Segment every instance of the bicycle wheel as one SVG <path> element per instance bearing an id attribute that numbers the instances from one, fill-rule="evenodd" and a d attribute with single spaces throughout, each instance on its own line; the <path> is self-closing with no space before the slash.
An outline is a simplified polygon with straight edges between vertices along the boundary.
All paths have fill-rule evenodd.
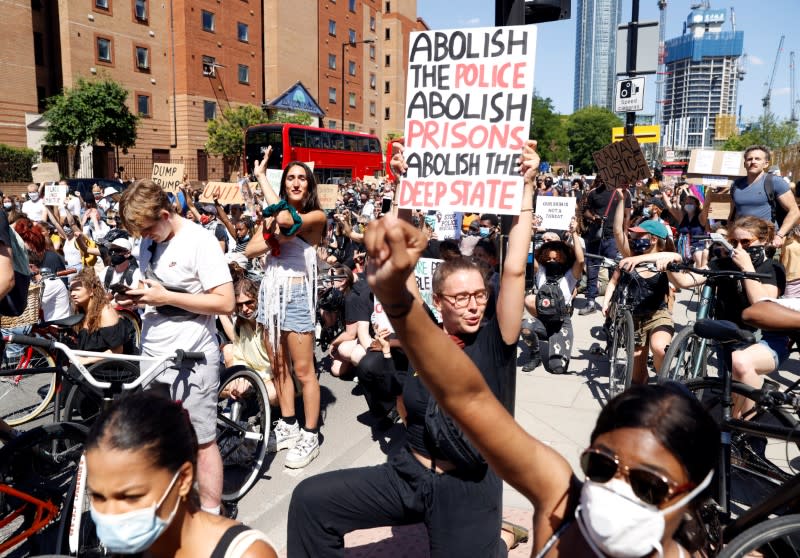
<path id="1" fill-rule="evenodd" d="M 795 514 L 771 519 L 755 525 L 742 533 L 727 544 L 718 556 L 720 558 L 742 558 L 746 556 L 759 556 L 765 558 L 800 558 L 800 515 Z"/>
<path id="2" fill-rule="evenodd" d="M 613 335 L 609 357 L 609 400 L 631 386 L 634 356 L 634 328 L 632 314 L 627 310 L 622 310 L 616 315 L 613 326 Z"/>
<path id="3" fill-rule="evenodd" d="M 65 402 L 64 411 L 65 420 L 90 425 L 97 417 L 103 409 L 103 395 L 84 381 L 70 386 Z M 100 381 L 129 382 L 138 377 L 141 372 L 137 363 L 117 360 L 106 360 L 95 363 L 88 367 L 88 370 L 93 377 Z"/>
<path id="4" fill-rule="evenodd" d="M 59 517 L 63 511 L 69 487 L 82 452 L 87 430 L 84 426 L 71 423 L 57 423 L 35 428 L 10 441 L 0 449 L 0 482 L 45 501 L 49 501 L 59 509 Z M 17 548 L 21 551 L 26 551 L 33 555 L 55 551 L 57 537 L 56 520 L 30 537 Z M 19 504 L 13 497 L 5 497 L 0 502 L 0 510 L 4 516 L 7 510 Z M 23 519 L 13 528 L 23 530 L 32 524 L 33 517 L 23 514 Z"/>
<path id="5" fill-rule="evenodd" d="M 0 370 L 19 370 L 19 374 L 8 376 L 0 376 L 0 417 L 12 426 L 17 426 L 34 419 L 46 409 L 52 400 L 55 393 L 57 382 L 57 376 L 55 372 L 25 374 L 25 369 L 50 368 L 55 368 L 54 358 L 45 350 L 38 347 L 24 346 L 22 353 L 18 356 L 11 358 L 4 356 L 0 365 Z"/>
<path id="6" fill-rule="evenodd" d="M 731 433 L 731 501 L 744 507 L 752 507 L 792 477 L 793 473 L 786 459 L 786 454 L 790 453 L 788 462 L 800 454 L 797 446 L 780 438 L 763 436 L 761 442 L 755 437 L 747 435 L 734 429 Z M 777 406 L 766 409 L 758 405 L 761 390 L 733 381 L 731 388 L 732 394 L 746 398 L 756 403 L 755 407 L 743 419 L 767 427 L 784 429 L 788 432 L 798 427 L 798 422 L 787 409 Z M 686 381 L 686 386 L 699 400 L 716 421 L 720 424 L 722 417 L 723 382 L 718 378 L 697 378 Z"/>
<path id="7" fill-rule="evenodd" d="M 705 376 L 707 370 L 708 342 L 694 334 L 693 325 L 686 325 L 678 334 L 674 336 L 667 350 L 658 375 L 658 382 L 673 381 L 684 382 L 691 378 Z"/>
<path id="8" fill-rule="evenodd" d="M 217 442 L 223 462 L 223 501 L 235 501 L 243 497 L 258 479 L 262 470 L 267 449 L 270 420 L 270 409 L 267 391 L 263 379 L 255 372 L 242 366 L 235 369 L 226 379 L 224 372 L 219 394 L 217 424 Z"/>

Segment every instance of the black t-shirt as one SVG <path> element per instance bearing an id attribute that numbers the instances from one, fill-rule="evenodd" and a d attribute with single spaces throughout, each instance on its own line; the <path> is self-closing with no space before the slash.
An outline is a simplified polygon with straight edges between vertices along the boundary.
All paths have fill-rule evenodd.
<path id="1" fill-rule="evenodd" d="M 492 391 L 497 398 L 504 402 L 508 387 L 508 380 L 516 361 L 516 344 L 506 344 L 502 337 L 497 319 L 494 318 L 469 339 L 465 340 L 466 344 L 464 350 L 480 371 Z M 440 459 L 447 459 L 446 456 L 438 454 L 425 429 L 425 416 L 430 393 L 413 370 L 409 370 L 403 382 L 403 399 L 407 414 L 407 442 L 410 447 L 421 454 Z"/>
<path id="2" fill-rule="evenodd" d="M 605 233 L 613 234 L 613 224 L 615 212 L 619 201 L 619 197 L 614 190 L 608 190 L 605 186 L 601 186 L 590 191 L 587 197 L 586 204 L 586 208 L 601 217 L 606 216 L 603 227 Z M 625 208 L 631 208 L 631 197 L 625 196 Z M 611 201 L 612 194 L 615 198 Z M 608 212 L 606 214 L 606 208 L 608 208 Z"/>
<path id="3" fill-rule="evenodd" d="M 345 323 L 354 323 L 363 321 L 370 322 L 373 309 L 372 293 L 365 279 L 360 279 L 354 283 L 349 293 L 345 295 L 344 311 L 345 317 Z"/>
<path id="4" fill-rule="evenodd" d="M 717 286 L 714 309 L 714 319 L 727 320 L 736 323 L 738 327 L 752 331 L 758 329 L 744 323 L 742 319 L 742 312 L 751 305 L 748 299 L 743 280 L 737 280 L 722 278 L 713 279 Z M 778 287 L 778 296 L 782 295 L 785 289 L 786 281 L 785 270 L 781 264 L 771 259 L 767 259 L 754 269 L 756 273 L 769 275 L 769 278 L 760 279 L 761 284 L 774 285 Z M 713 270 L 730 269 L 739 270 L 729 257 L 709 260 L 709 268 Z"/>
<path id="5" fill-rule="evenodd" d="M 0 213 L 0 243 L 6 246 L 12 247 L 10 235 L 11 235 L 10 225 L 9 225 L 6 212 L 3 209 Z"/>

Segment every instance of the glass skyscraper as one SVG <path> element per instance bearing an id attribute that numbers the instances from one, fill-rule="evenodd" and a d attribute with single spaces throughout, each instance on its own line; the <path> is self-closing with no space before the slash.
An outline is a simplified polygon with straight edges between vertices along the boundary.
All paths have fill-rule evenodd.
<path id="1" fill-rule="evenodd" d="M 622 13 L 622 0 L 577 0 L 577 13 L 574 17 L 577 23 L 576 40 L 574 100 L 574 111 L 588 106 L 599 106 L 613 110 L 615 74 L 616 32 Z"/>

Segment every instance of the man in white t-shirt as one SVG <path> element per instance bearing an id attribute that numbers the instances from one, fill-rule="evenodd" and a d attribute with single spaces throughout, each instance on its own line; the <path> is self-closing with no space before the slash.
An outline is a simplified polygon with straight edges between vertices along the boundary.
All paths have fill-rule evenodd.
<path id="1" fill-rule="evenodd" d="M 222 462 L 216 440 L 216 423 L 219 380 L 219 350 L 216 338 L 215 315 L 232 314 L 236 306 L 231 277 L 222 250 L 212 234 L 196 224 L 177 215 L 164 190 L 150 180 L 137 181 L 125 191 L 120 201 L 120 218 L 128 231 L 143 238 L 139 254 L 139 265 L 145 287 L 128 291 L 124 297 L 144 307 L 141 341 L 143 355 L 156 357 L 174 354 L 175 349 L 206 353 L 206 361 L 180 370 L 169 369 L 156 379 L 167 387 L 173 399 L 180 400 L 187 410 L 198 437 L 199 448 L 197 470 L 202 509 L 214 513 L 220 512 L 222 485 Z"/>
<path id="2" fill-rule="evenodd" d="M 40 222 L 46 220 L 46 207 L 43 199 L 41 198 L 38 186 L 32 183 L 27 186 L 27 191 L 28 201 L 23 202 L 22 209 L 23 213 L 33 222 Z"/>

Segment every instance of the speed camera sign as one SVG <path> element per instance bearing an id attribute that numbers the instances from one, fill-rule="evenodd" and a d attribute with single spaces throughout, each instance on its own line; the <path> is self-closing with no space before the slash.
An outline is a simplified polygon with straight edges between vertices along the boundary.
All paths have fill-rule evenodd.
<path id="1" fill-rule="evenodd" d="M 616 81 L 616 93 L 615 112 L 634 112 L 643 110 L 645 77 L 629 78 Z"/>

